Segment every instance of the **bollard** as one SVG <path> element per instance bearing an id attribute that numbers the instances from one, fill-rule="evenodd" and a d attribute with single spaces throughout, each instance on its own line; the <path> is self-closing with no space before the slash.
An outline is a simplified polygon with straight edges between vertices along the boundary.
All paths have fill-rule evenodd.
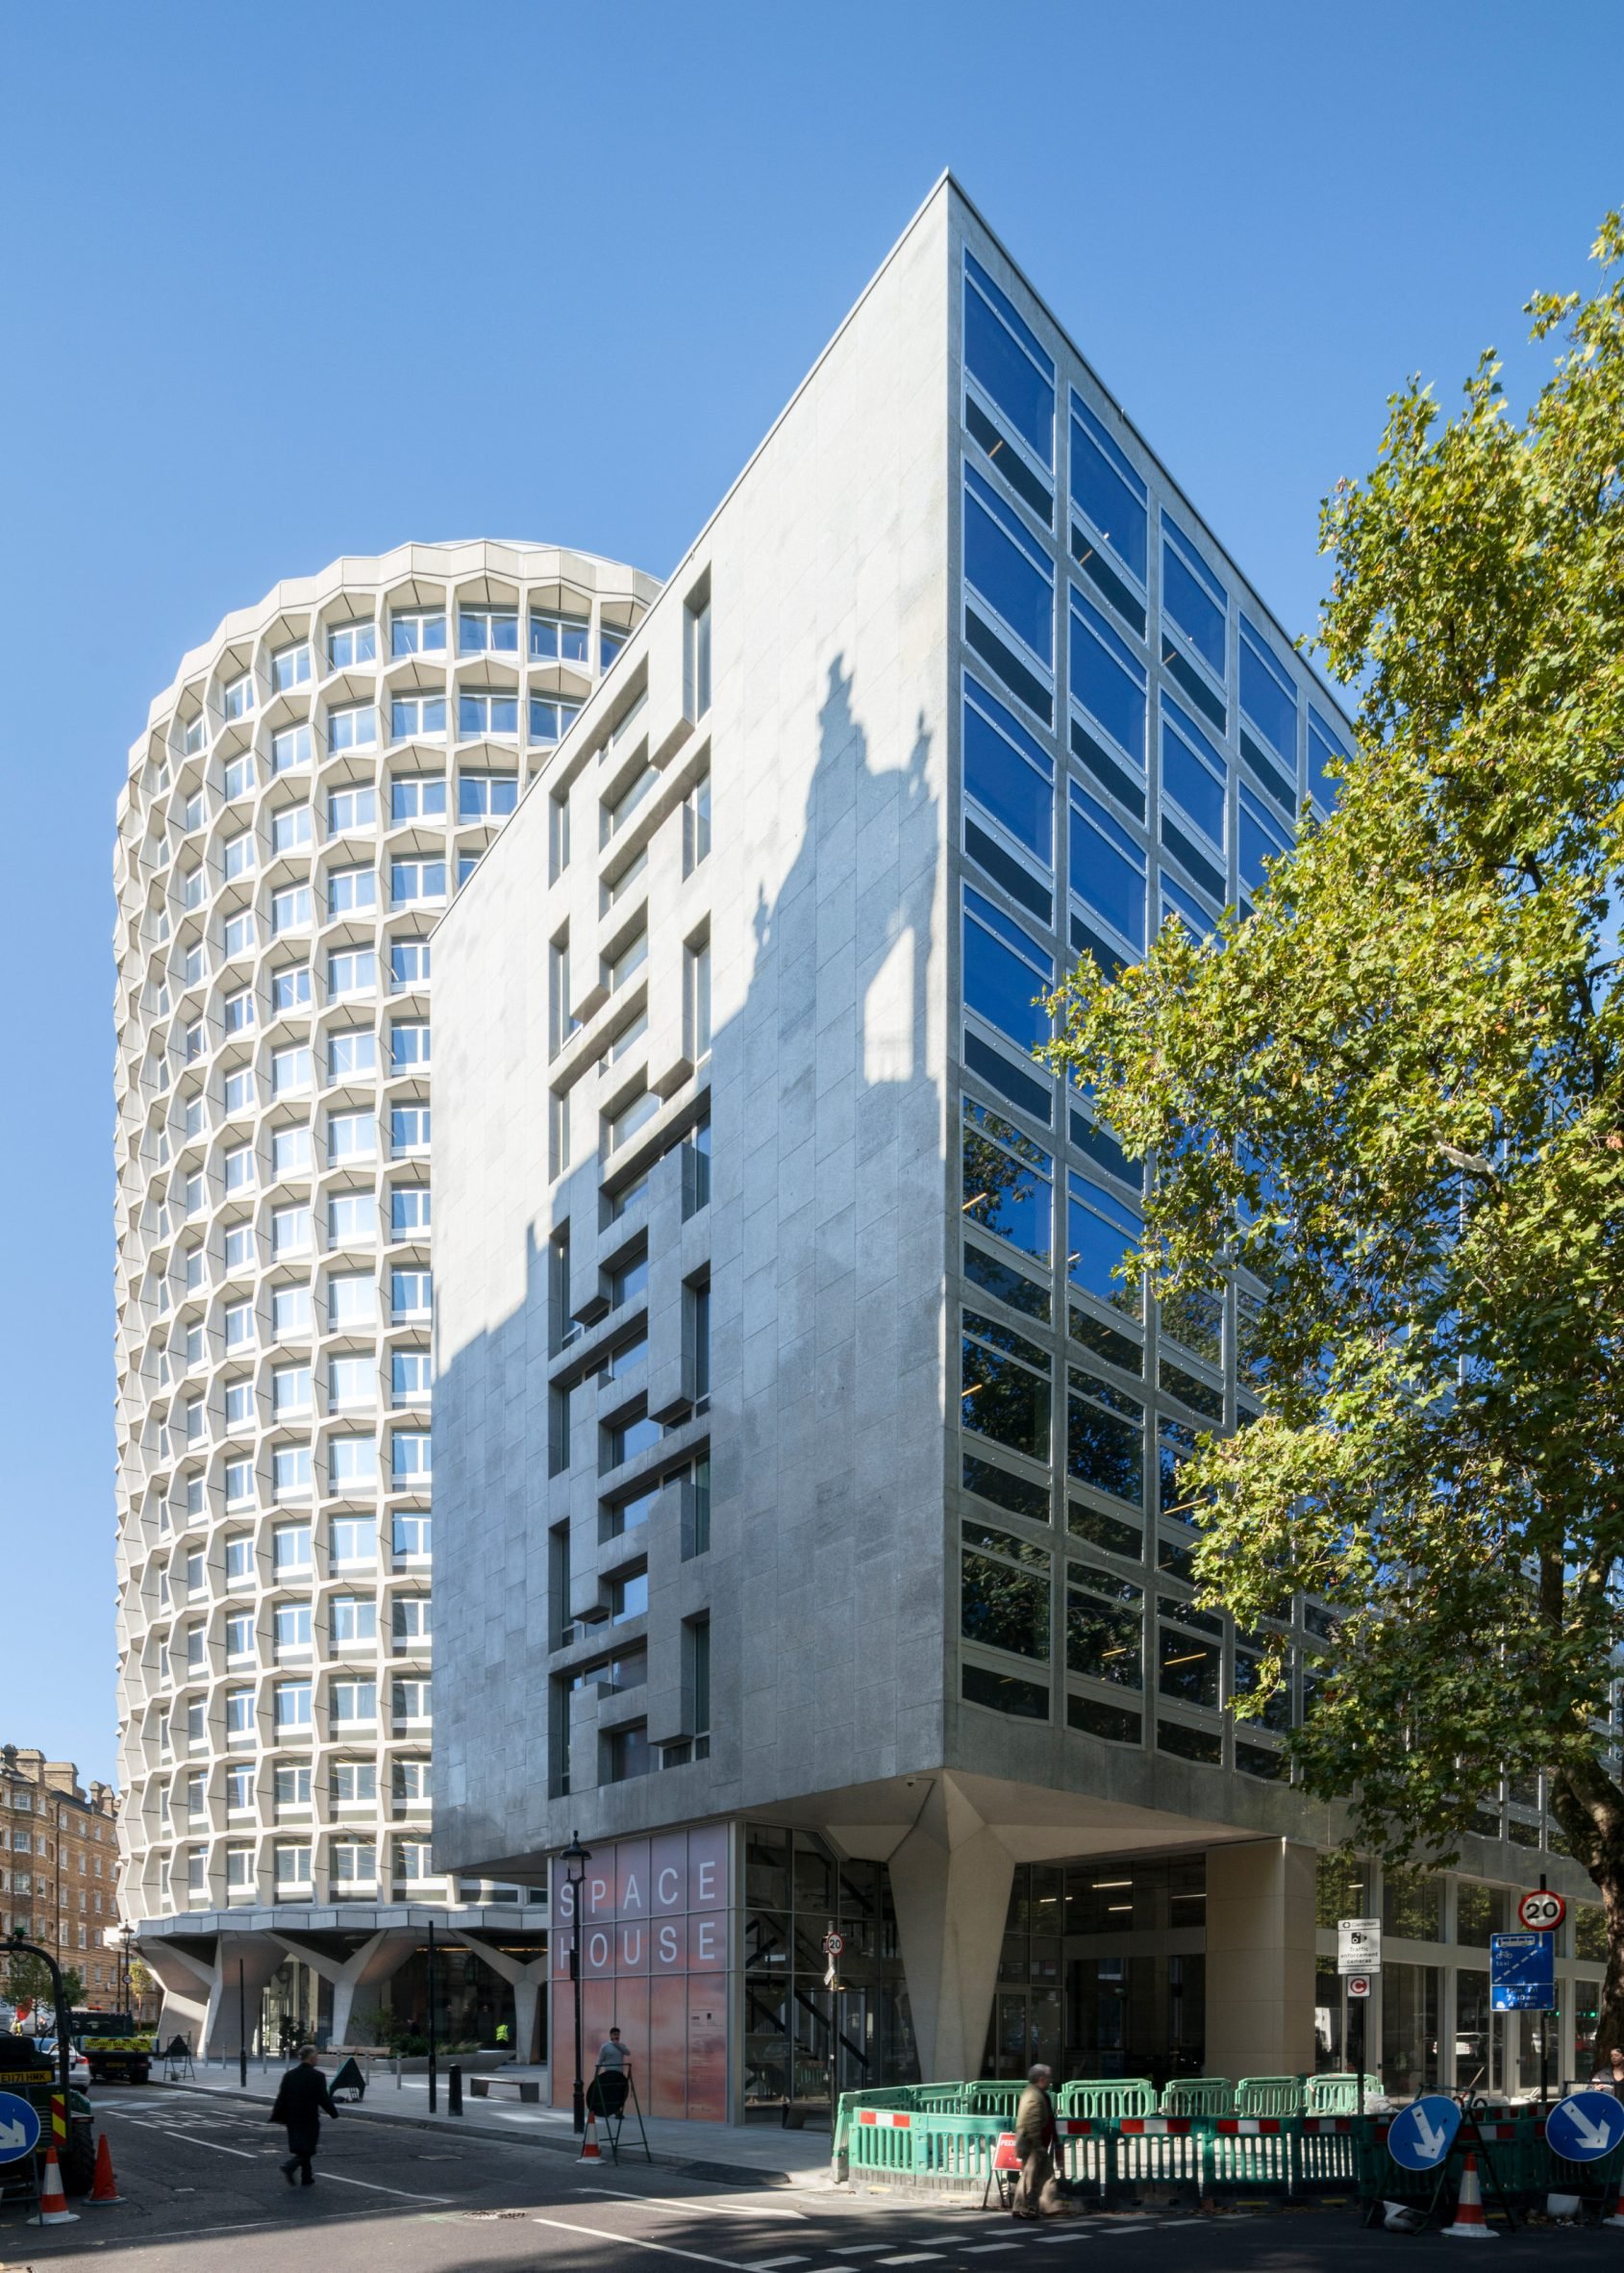
<path id="1" fill-rule="evenodd" d="M 462 2072 L 460 2062 L 453 2062 L 448 2071 L 448 2113 L 461 2118 L 463 2112 L 462 2098 Z"/>
<path id="2" fill-rule="evenodd" d="M 402 2073 L 401 2055 L 397 2052 L 393 2057 L 394 2075 L 397 2090 L 402 2087 Z"/>

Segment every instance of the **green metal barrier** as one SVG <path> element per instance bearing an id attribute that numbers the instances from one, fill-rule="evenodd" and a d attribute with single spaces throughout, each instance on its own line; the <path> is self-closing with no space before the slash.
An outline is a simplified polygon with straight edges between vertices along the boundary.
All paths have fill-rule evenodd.
<path id="1" fill-rule="evenodd" d="M 1235 2112 L 1246 2116 L 1294 2116 L 1304 2112 L 1304 2080 L 1301 2076 L 1242 2078 L 1236 2086 Z"/>
<path id="2" fill-rule="evenodd" d="M 1290 2117 L 1229 2116 L 1210 2119 L 1202 2125 L 1204 2155 L 1204 2190 L 1210 2193 L 1250 2192 L 1267 2189 L 1289 2195 L 1295 2192 L 1298 2167 L 1296 2122 Z"/>
<path id="3" fill-rule="evenodd" d="M 968 2115 L 996 2115 L 1012 2121 L 1021 2095 L 1028 2086 L 1024 2082 L 1014 2081 L 1002 2082 L 983 2081 L 966 2086 L 962 2112 Z"/>
<path id="4" fill-rule="evenodd" d="M 1305 2086 L 1304 2112 L 1309 2115 L 1350 2115 L 1362 2113 L 1358 2104 L 1360 2079 L 1354 2073 L 1328 2073 L 1308 2077 Z"/>
<path id="5" fill-rule="evenodd" d="M 1175 2078 L 1163 2088 L 1160 2111 L 1163 2115 L 1225 2117 L 1235 2112 L 1235 2086 L 1228 2078 Z"/>
<path id="6" fill-rule="evenodd" d="M 878 2110 L 863 2106 L 853 2111 L 845 2139 L 849 2172 L 854 2176 L 861 2172 L 887 2177 L 913 2177 L 918 2166 L 916 2152 L 928 2125 L 951 2122 L 953 2118 L 916 2117 L 908 2110 Z"/>
<path id="7" fill-rule="evenodd" d="M 916 2093 L 923 2087 L 911 2086 L 896 2086 L 841 2094 L 837 2104 L 832 2139 L 832 2159 L 837 2160 L 848 2141 L 849 2132 L 860 2109 L 912 2111 Z"/>
<path id="8" fill-rule="evenodd" d="M 970 2083 L 940 2083 L 912 2087 L 913 2111 L 943 2115 L 961 2115 L 969 2111 L 969 2095 L 974 2087 Z"/>
<path id="9" fill-rule="evenodd" d="M 1349 2190 L 1357 2186 L 1359 2175 L 1358 2147 L 1362 2119 L 1352 2115 L 1309 2114 L 1294 2126 L 1296 2145 L 1296 2187 L 1307 2192 L 1317 2189 Z"/>
<path id="10" fill-rule="evenodd" d="M 1149 2116 L 1158 2112 L 1158 2093 L 1152 2082 L 1143 2078 L 1076 2080 L 1062 2086 L 1054 2095 L 1056 2113 L 1108 2119 Z"/>
<path id="11" fill-rule="evenodd" d="M 1592 2202 L 1605 2202 L 1610 2211 L 1616 2202 L 1624 2176 L 1624 2142 L 1609 2155 L 1592 2161 L 1573 2162 L 1554 2152 L 1547 2141 L 1543 2119 L 1537 2117 L 1522 2127 L 1526 2135 L 1524 2166 L 1526 2190 L 1531 2197 L 1541 2197 L 1549 2191 L 1578 2195 Z"/>

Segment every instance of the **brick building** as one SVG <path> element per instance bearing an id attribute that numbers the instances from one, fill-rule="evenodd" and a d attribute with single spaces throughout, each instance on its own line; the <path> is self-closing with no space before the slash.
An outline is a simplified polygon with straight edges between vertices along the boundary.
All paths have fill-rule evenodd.
<path id="1" fill-rule="evenodd" d="M 118 2003 L 121 1959 L 117 1943 L 117 1803 L 112 1787 L 97 1781 L 83 1788 L 75 1762 L 49 1760 L 37 1749 L 7 1744 L 0 1753 L 0 1925 L 7 1934 L 19 1931 L 81 1975 L 87 2004 L 111 2009 Z"/>

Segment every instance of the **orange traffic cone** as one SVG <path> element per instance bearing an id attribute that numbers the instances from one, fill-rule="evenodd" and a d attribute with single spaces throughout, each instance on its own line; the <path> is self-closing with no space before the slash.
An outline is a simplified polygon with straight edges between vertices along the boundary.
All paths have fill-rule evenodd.
<path id="1" fill-rule="evenodd" d="M 104 2132 L 98 2137 L 93 2185 L 87 2200 L 92 2205 L 116 2204 L 124 2199 L 117 2193 L 108 2136 Z"/>
<path id="2" fill-rule="evenodd" d="M 1487 2224 L 1474 2152 L 1468 2149 L 1465 2155 L 1454 2224 L 1442 2230 L 1445 2237 L 1483 2239 L 1498 2237 Z"/>
<path id="3" fill-rule="evenodd" d="M 595 2125 L 595 2113 L 588 2111 L 583 2145 L 578 2161 L 601 2161 L 602 2158 L 597 2139 Z"/>
<path id="4" fill-rule="evenodd" d="M 1624 2228 L 1624 2180 L 1621 2180 L 1620 2188 L 1612 2214 L 1601 2222 L 1606 2226 L 1612 2228 Z"/>
<path id="5" fill-rule="evenodd" d="M 43 2183 L 40 2191 L 39 2208 L 37 2219 L 29 2222 L 46 2226 L 68 2222 L 78 2222 L 76 2214 L 67 2210 L 56 2149 L 53 2145 L 47 2152 Z"/>

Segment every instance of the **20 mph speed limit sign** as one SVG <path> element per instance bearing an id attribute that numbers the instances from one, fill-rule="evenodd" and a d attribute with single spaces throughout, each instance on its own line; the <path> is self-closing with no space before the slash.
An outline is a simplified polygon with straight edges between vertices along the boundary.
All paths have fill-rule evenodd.
<path id="1" fill-rule="evenodd" d="M 1553 1931 L 1562 1923 L 1566 1911 L 1565 1899 L 1559 1893 L 1541 1889 L 1524 1893 L 1518 1905 L 1518 1920 L 1525 1930 L 1538 1932 Z"/>

